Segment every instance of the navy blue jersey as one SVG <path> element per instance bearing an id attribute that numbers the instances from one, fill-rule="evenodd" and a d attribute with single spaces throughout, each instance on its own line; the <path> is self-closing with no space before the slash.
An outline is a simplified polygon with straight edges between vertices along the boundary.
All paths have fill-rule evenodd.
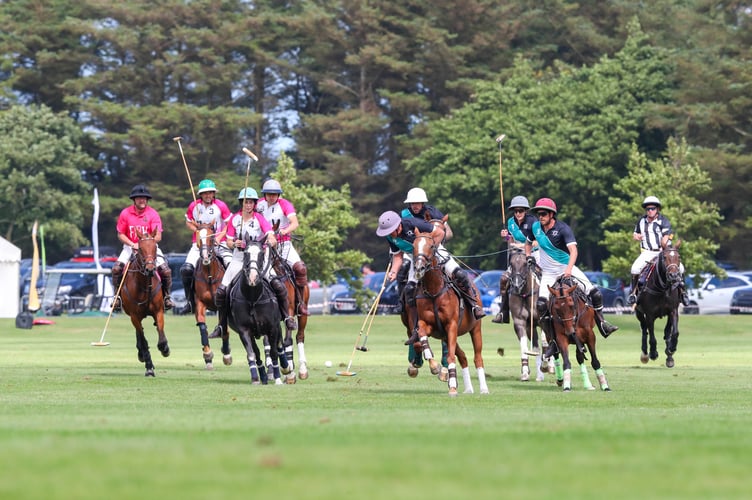
<path id="1" fill-rule="evenodd" d="M 445 216 L 442 212 L 432 205 L 424 204 L 420 211 L 416 214 L 411 211 L 409 207 L 404 209 L 401 214 L 402 218 L 411 217 L 417 218 L 425 220 L 425 214 L 427 211 L 431 219 L 441 219 Z"/>
<path id="2" fill-rule="evenodd" d="M 524 243 L 526 238 L 532 240 L 532 224 L 538 221 L 537 217 L 532 214 L 527 213 L 520 224 L 513 215 L 508 219 L 507 228 L 514 239 L 520 243 Z M 516 225 L 523 238 L 519 239 L 519 233 L 511 226 L 512 224 Z"/>
<path id="3" fill-rule="evenodd" d="M 576 240 L 572 230 L 567 224 L 556 219 L 554 225 L 547 231 L 545 233 L 551 243 L 554 247 L 567 253 L 569 253 L 568 244 L 576 243 Z M 534 232 L 532 232 L 528 238 L 531 243 L 535 238 Z M 546 246 L 541 244 L 542 250 L 546 251 Z"/>
<path id="4" fill-rule="evenodd" d="M 424 220 L 412 217 L 405 217 L 401 219 L 401 230 L 396 237 L 405 241 L 411 245 L 415 240 L 415 231 L 416 227 L 421 233 L 431 233 L 434 229 L 434 225 Z M 391 238 L 386 238 L 390 246 L 391 253 L 396 253 L 402 251 L 392 240 Z"/>

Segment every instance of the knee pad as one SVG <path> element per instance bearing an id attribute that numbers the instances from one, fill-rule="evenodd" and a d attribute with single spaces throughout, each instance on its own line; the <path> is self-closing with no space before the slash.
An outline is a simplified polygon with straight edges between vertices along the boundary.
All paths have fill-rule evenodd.
<path id="1" fill-rule="evenodd" d="M 537 300 L 536 305 L 536 309 L 538 314 L 540 318 L 542 318 L 548 314 L 548 299 L 546 298 L 539 297 Z"/>
<path id="2" fill-rule="evenodd" d="M 189 263 L 185 263 L 181 266 L 180 271 L 181 276 L 185 279 L 192 279 L 194 275 L 195 269 L 193 265 Z"/>
<path id="3" fill-rule="evenodd" d="M 416 305 L 416 287 L 415 283 L 408 282 L 404 289 L 405 297 L 405 301 L 408 306 L 415 307 Z"/>
<path id="4" fill-rule="evenodd" d="M 307 268 L 304 262 L 300 261 L 293 265 L 292 269 L 295 277 L 295 284 L 300 287 L 305 287 L 307 284 Z"/>

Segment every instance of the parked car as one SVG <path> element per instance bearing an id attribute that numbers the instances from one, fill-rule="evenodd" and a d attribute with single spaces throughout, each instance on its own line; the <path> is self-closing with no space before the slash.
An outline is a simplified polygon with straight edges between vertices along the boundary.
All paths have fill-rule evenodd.
<path id="1" fill-rule="evenodd" d="M 744 288 L 738 289 L 733 293 L 730 305 L 730 314 L 752 314 L 752 287 L 746 287 Z"/>
<path id="2" fill-rule="evenodd" d="M 77 272 L 77 270 L 92 270 L 97 268 L 93 262 L 70 261 L 57 262 L 54 266 L 46 266 L 46 276 L 40 275 L 37 284 L 37 290 L 41 300 L 46 299 L 46 286 L 56 286 L 56 293 L 53 301 L 43 305 L 45 309 L 45 314 L 52 316 L 60 315 L 65 311 L 82 309 L 97 306 L 93 299 L 100 298 L 97 279 L 99 274 L 90 272 Z M 22 308 L 27 308 L 31 277 L 29 272 L 26 276 L 22 285 L 21 296 Z M 108 271 L 113 267 L 114 261 L 101 261 L 101 267 Z M 109 280 L 110 276 L 106 274 L 105 279 Z"/>
<path id="3" fill-rule="evenodd" d="M 357 301 L 348 287 L 340 283 L 336 283 L 331 285 L 323 287 L 310 287 L 310 294 L 308 304 L 309 313 L 313 315 L 320 314 L 353 314 L 359 312 Z"/>
<path id="4" fill-rule="evenodd" d="M 717 276 L 700 276 L 702 283 L 698 288 L 690 288 L 688 285 L 688 292 L 690 300 L 690 305 L 682 308 L 682 312 L 686 314 L 726 314 L 730 312 L 732 297 L 736 291 L 746 287 L 752 286 L 752 271 L 734 272 L 729 271 L 726 278 L 721 278 Z"/>
<path id="5" fill-rule="evenodd" d="M 473 280 L 480 293 L 484 311 L 487 314 L 492 314 L 492 303 L 495 298 L 499 296 L 499 292 L 500 280 L 506 271 L 502 270 L 492 270 L 482 272 Z"/>
<path id="6" fill-rule="evenodd" d="M 584 273 L 593 285 L 599 288 L 603 297 L 603 304 L 604 308 L 616 308 L 619 313 L 618 309 L 626 306 L 628 293 L 624 283 L 620 278 L 616 278 L 604 272 L 596 271 L 585 271 Z M 607 309 L 605 312 L 609 312 Z"/>
<path id="7" fill-rule="evenodd" d="M 191 313 L 187 304 L 186 294 L 182 282 L 180 271 L 181 267 L 185 261 L 187 253 L 168 253 L 164 255 L 168 262 L 172 275 L 171 297 L 174 304 L 172 311 L 174 315 L 183 315 Z"/>

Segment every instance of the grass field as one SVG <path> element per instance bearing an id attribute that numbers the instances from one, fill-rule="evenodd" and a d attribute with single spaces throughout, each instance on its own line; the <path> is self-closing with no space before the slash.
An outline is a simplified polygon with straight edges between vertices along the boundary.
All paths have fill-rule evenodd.
<path id="1" fill-rule="evenodd" d="M 597 345 L 612 391 L 583 391 L 577 370 L 573 371 L 573 392 L 564 394 L 549 375 L 545 383 L 519 382 L 518 347 L 510 326 L 484 323 L 484 357 L 491 395 L 480 396 L 473 368 L 476 394 L 448 398 L 447 388 L 424 368 L 416 379 L 407 378 L 403 330 L 395 316 L 376 316 L 368 338 L 369 353 L 355 352 L 352 377 L 337 377 L 334 372 L 346 368 L 365 316 L 311 317 L 306 341 L 311 377 L 292 386 L 251 386 L 243 349 L 233 333 L 234 364 L 227 368 L 219 360 L 213 373 L 205 370 L 193 317 L 167 316 L 166 330 L 173 353 L 163 359 L 156 349 L 156 334 L 150 323 L 146 329 L 156 367 L 156 378 L 144 378 L 144 365 L 136 360 L 135 338 L 128 318 L 114 316 L 105 335 L 109 347 L 90 347 L 101 335 L 107 317 L 54 317 L 55 324 L 19 331 L 12 320 L 0 320 L 3 336 L 0 387 L 0 499 L 253 498 L 261 495 L 285 498 L 495 498 L 553 497 L 562 498 L 748 498 L 752 457 L 752 355 L 752 323 L 749 316 L 683 316 L 675 369 L 665 368 L 660 339 L 661 359 L 646 366 L 639 363 L 639 333 L 634 316 L 609 316 L 622 329 Z M 469 337 L 461 338 L 461 345 L 470 352 Z M 506 357 L 497 356 L 497 347 L 505 347 Z"/>

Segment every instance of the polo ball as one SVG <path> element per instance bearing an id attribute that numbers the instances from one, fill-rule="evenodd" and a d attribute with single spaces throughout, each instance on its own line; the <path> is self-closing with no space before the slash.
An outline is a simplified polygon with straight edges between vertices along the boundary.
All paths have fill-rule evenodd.
<path id="1" fill-rule="evenodd" d="M 332 367 L 332 362 L 330 360 L 326 360 L 328 361 L 325 361 L 325 366 L 328 368 Z"/>

